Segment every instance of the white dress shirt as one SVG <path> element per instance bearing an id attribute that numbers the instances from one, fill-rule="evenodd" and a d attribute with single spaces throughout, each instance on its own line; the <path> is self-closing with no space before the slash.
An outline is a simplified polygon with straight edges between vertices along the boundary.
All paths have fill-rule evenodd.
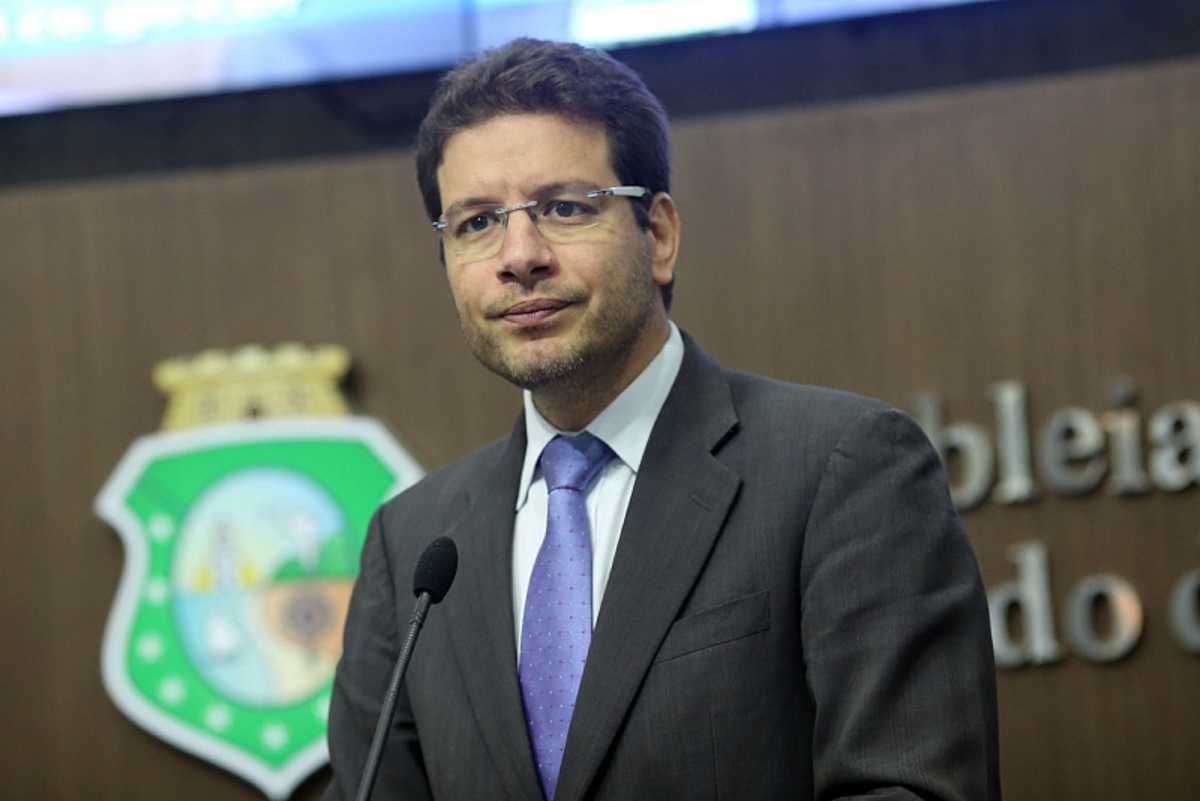
<path id="1" fill-rule="evenodd" d="M 674 324 L 669 322 L 669 338 L 659 352 L 636 379 L 584 429 L 604 442 L 615 454 L 591 485 L 586 501 L 590 525 L 593 563 L 592 578 L 592 604 L 593 626 L 597 618 L 635 481 L 653 426 L 676 378 L 683 359 L 683 345 L 680 333 Z M 513 608 L 518 659 L 520 655 L 524 604 L 534 564 L 545 534 L 548 506 L 546 483 L 537 465 L 541 452 L 555 435 L 567 433 L 554 428 L 535 408 L 530 391 L 523 392 L 527 445 L 517 496 L 513 548 Z"/>

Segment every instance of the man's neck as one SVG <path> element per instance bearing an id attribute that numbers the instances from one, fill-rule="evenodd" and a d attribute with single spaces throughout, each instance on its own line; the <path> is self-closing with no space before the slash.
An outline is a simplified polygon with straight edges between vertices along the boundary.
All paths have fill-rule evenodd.
<path id="1" fill-rule="evenodd" d="M 534 405 L 545 420 L 561 431 L 581 431 L 619 396 L 646 368 L 660 351 L 669 337 L 670 330 L 666 316 L 656 318 L 643 332 L 626 358 L 617 363 L 613 369 L 595 372 L 584 369 L 564 380 L 531 390 Z"/>

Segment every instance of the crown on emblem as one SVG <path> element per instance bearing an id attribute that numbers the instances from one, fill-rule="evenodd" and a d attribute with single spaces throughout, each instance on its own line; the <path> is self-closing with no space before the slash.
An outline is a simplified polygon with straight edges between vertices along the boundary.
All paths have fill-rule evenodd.
<path id="1" fill-rule="evenodd" d="M 259 345 L 247 345 L 228 351 L 208 350 L 195 355 L 167 359 L 154 367 L 153 382 L 169 399 L 162 425 L 163 430 L 187 428 L 260 416 L 333 416 L 346 414 L 348 410 L 337 384 L 349 369 L 349 356 L 343 348 L 329 345 L 310 348 L 294 343 L 285 343 L 269 349 Z"/>

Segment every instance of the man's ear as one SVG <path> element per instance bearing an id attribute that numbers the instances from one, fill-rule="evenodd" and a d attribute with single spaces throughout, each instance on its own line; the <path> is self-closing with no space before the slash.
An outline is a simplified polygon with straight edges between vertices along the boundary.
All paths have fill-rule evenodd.
<path id="1" fill-rule="evenodd" d="M 648 224 L 646 233 L 650 238 L 652 272 L 655 283 L 660 286 L 665 286 L 674 280 L 681 235 L 681 223 L 677 208 L 671 196 L 666 191 L 654 194 L 648 213 Z"/>

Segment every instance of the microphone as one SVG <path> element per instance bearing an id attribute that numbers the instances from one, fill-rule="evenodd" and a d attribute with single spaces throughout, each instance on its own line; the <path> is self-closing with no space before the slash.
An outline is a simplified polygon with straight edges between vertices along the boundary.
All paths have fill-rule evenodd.
<path id="1" fill-rule="evenodd" d="M 418 635 L 423 625 L 430 605 L 441 601 L 455 578 L 458 559 L 457 548 L 450 538 L 440 537 L 428 545 L 419 558 L 414 574 L 413 591 L 417 599 L 409 624 L 409 630 L 391 675 L 356 796 L 356 801 L 368 801 L 377 775 L 381 755 L 390 731 L 400 685 Z"/>
<path id="2" fill-rule="evenodd" d="M 455 544 L 449 537 L 440 537 L 428 545 L 419 559 L 414 573 L 413 592 L 419 601 L 423 594 L 428 594 L 432 604 L 439 603 L 448 591 L 456 575 L 458 556 Z"/>

